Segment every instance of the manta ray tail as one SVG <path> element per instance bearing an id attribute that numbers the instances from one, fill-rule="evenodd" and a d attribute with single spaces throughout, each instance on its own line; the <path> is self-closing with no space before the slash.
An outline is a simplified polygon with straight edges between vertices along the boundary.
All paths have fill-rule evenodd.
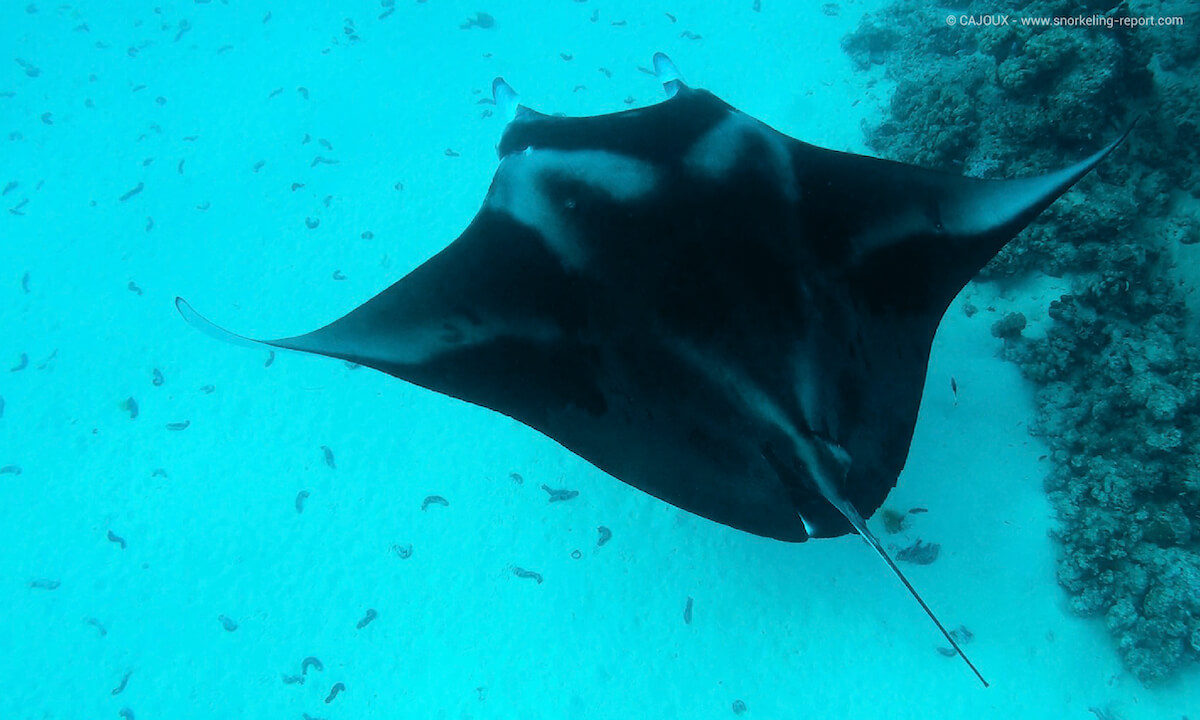
<path id="1" fill-rule="evenodd" d="M 946 629 L 937 617 L 866 525 L 864 520 L 848 502 L 843 502 L 844 507 L 839 507 L 860 536 L 866 541 L 885 562 L 907 589 L 957 653 L 986 688 L 990 685 L 964 652 L 950 632 Z"/>
<path id="2" fill-rule="evenodd" d="M 798 465 L 804 467 L 813 481 L 814 489 L 842 515 L 854 529 L 887 565 L 907 589 L 957 653 L 986 688 L 990 685 L 963 651 L 956 640 L 940 621 L 867 526 L 861 514 L 839 489 L 850 467 L 851 457 L 842 447 L 824 438 L 790 433 Z M 784 467 L 767 447 L 764 451 L 769 454 L 777 471 Z M 809 528 L 809 520 L 801 516 L 805 526 Z"/>

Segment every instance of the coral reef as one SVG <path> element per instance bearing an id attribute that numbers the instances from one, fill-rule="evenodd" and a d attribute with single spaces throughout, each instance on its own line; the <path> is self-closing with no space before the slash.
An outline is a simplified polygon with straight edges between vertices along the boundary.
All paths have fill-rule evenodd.
<path id="1" fill-rule="evenodd" d="M 1038 416 L 1031 430 L 1050 445 L 1053 468 L 1044 483 L 1060 523 L 1052 535 L 1059 548 L 1058 577 L 1077 613 L 1103 618 L 1127 667 L 1145 683 L 1165 679 L 1183 664 L 1200 660 L 1200 382 L 1200 353 L 1191 334 L 1198 321 L 1188 303 L 1191 286 L 1179 250 L 1200 240 L 1200 109 L 1200 36 L 1183 28 L 1021 26 L 1018 18 L 1184 16 L 1188 27 L 1200 19 L 1186 2 L 1018 0 L 996 3 L 971 0 L 951 3 L 952 10 L 902 1 L 865 20 L 842 46 L 862 70 L 884 73 L 897 84 L 886 119 L 866 131 L 870 147 L 885 157 L 982 177 L 1012 176 L 1048 170 L 1097 147 L 1141 114 L 1141 125 L 1124 150 L 1057 203 L 985 269 L 984 276 L 997 282 L 1036 271 L 1071 278 L 1072 292 L 1050 303 L 1044 337 L 1023 333 L 1026 318 L 1001 307 L 992 331 L 1003 343 L 1003 352 L 1035 384 Z M 1009 25 L 950 26 L 948 15 L 1009 15 Z"/>

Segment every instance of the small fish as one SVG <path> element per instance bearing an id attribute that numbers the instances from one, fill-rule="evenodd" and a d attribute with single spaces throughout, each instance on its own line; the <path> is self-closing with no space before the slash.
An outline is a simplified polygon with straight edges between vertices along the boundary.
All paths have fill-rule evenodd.
<path id="1" fill-rule="evenodd" d="M 936 543 L 924 543 L 922 539 L 918 538 L 916 542 L 911 546 L 900 549 L 896 554 L 896 560 L 904 562 L 908 562 L 921 565 L 927 565 L 936 561 L 940 553 L 940 544 Z"/>
<path id="2" fill-rule="evenodd" d="M 127 544 L 125 540 L 121 537 L 117 535 L 110 529 L 107 533 L 107 538 L 109 541 L 119 545 L 122 550 L 125 550 L 127 548 Z"/>
<path id="3" fill-rule="evenodd" d="M 132 396 L 127 398 L 120 403 L 120 409 L 123 411 L 128 413 L 131 419 L 137 419 L 139 412 L 139 407 L 137 402 Z"/>
<path id="4" fill-rule="evenodd" d="M 323 663 L 317 658 L 312 656 L 304 658 L 301 664 L 301 674 L 306 676 L 309 668 L 311 667 L 318 671 L 323 671 L 324 669 Z"/>
<path id="5" fill-rule="evenodd" d="M 116 688 L 112 689 L 111 694 L 115 696 L 121 694 L 125 690 L 132 672 L 133 671 L 127 671 Z"/>
<path id="6" fill-rule="evenodd" d="M 518 578 L 535 580 L 537 584 L 543 584 L 543 576 L 539 573 L 518 567 L 514 567 L 513 572 Z"/>
<path id="7" fill-rule="evenodd" d="M 144 188 L 144 182 L 139 182 L 136 186 L 120 196 L 119 201 L 124 202 L 142 192 Z"/>
<path id="8" fill-rule="evenodd" d="M 90 625 L 96 628 L 101 637 L 105 637 L 107 634 L 107 630 L 99 620 L 95 618 L 86 618 L 85 622 Z"/>
<path id="9" fill-rule="evenodd" d="M 495 26 L 495 18 L 486 12 L 477 12 L 475 16 L 467 20 L 458 27 L 464 30 L 471 29 L 477 27 L 481 29 L 489 29 Z"/>
<path id="10" fill-rule="evenodd" d="M 448 507 L 450 502 L 444 498 L 437 495 L 430 495 L 425 498 L 421 507 L 422 511 L 426 510 L 431 505 L 438 505 Z"/>
<path id="11" fill-rule="evenodd" d="M 548 502 L 552 503 L 570 500 L 578 496 L 579 492 L 575 490 L 565 489 L 554 489 L 544 484 L 540 487 L 549 494 L 549 498 Z"/>
<path id="12" fill-rule="evenodd" d="M 44 370 L 48 368 L 56 357 L 58 352 L 57 347 L 44 359 L 37 365 L 37 370 Z"/>
<path id="13" fill-rule="evenodd" d="M 963 625 L 949 632 L 951 637 L 961 645 L 971 642 L 974 637 L 973 633 Z M 938 646 L 937 649 L 940 654 L 947 657 L 955 657 L 959 652 L 952 647 Z"/>

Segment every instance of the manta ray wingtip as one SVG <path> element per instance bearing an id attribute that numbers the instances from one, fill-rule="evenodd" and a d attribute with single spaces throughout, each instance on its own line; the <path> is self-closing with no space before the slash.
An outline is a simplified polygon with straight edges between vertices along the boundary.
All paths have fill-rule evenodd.
<path id="1" fill-rule="evenodd" d="M 209 337 L 228 343 L 245 347 L 260 348 L 271 343 L 266 343 L 242 336 L 229 331 L 212 322 L 193 309 L 191 305 L 181 297 L 177 296 L 175 300 L 176 309 L 187 323 Z"/>

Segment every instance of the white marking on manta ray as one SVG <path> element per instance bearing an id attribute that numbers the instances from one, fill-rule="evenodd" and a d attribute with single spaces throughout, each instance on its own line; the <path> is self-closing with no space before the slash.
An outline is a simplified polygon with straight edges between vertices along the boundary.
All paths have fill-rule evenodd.
<path id="1" fill-rule="evenodd" d="M 571 196 L 553 199 L 560 201 L 557 205 L 547 197 L 547 190 L 552 183 L 577 182 L 583 190 L 603 193 L 616 202 L 629 202 L 650 193 L 658 186 L 659 180 L 653 167 L 642 161 L 607 151 L 587 150 L 564 151 L 529 147 L 524 152 L 509 155 L 501 160 L 493 190 L 485 202 L 492 209 L 505 212 L 518 222 L 538 232 L 548 246 L 569 269 L 584 269 L 589 258 L 569 215 L 578 199 Z"/>
<path id="2" fill-rule="evenodd" d="M 697 176 L 715 180 L 725 176 L 747 157 L 751 138 L 759 140 L 767 151 L 766 159 L 773 175 L 772 179 L 776 186 L 782 188 L 785 199 L 792 203 L 799 199 L 799 187 L 792 167 L 790 154 L 780 139 L 779 135 L 757 121 L 738 111 L 731 111 L 725 119 L 699 139 L 689 151 L 684 160 L 686 168 Z"/>
<path id="3" fill-rule="evenodd" d="M 819 381 L 822 375 L 811 353 L 805 352 L 802 345 L 797 344 L 796 348 L 790 355 L 795 372 L 794 396 L 809 428 L 818 433 L 831 437 L 838 437 L 838 420 L 835 409 L 831 403 L 823 402 L 826 385 Z M 825 413 L 817 415 L 823 408 Z"/>

